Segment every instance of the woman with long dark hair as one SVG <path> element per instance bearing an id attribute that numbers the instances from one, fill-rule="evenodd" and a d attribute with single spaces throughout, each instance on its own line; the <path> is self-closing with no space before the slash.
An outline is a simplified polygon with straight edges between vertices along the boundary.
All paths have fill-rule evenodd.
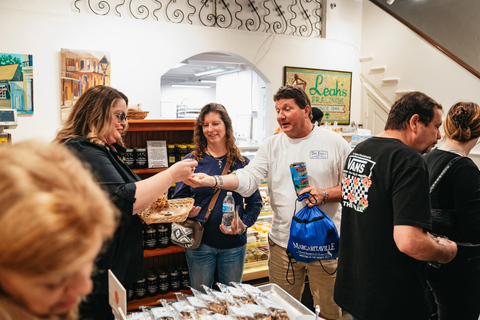
<path id="1" fill-rule="evenodd" d="M 250 197 L 244 198 L 236 192 L 231 192 L 235 201 L 235 206 L 239 206 L 238 214 L 240 220 L 232 222 L 231 228 L 226 228 L 222 223 L 222 203 L 227 193 L 227 190 L 221 190 L 218 198 L 205 226 L 202 242 L 197 249 L 186 249 L 187 262 L 189 266 L 190 277 L 193 289 L 201 289 L 202 284 L 212 287 L 215 270 L 218 270 L 219 282 L 228 284 L 232 281 L 241 282 L 242 278 L 246 251 L 246 229 L 255 223 L 263 205 L 259 191 L 254 192 Z M 195 123 L 194 136 L 194 151 L 185 157 L 194 159 L 198 161 L 198 166 L 195 171 L 214 176 L 221 175 L 227 162 L 231 162 L 228 173 L 244 167 L 250 161 L 241 154 L 235 143 L 231 120 L 225 108 L 221 104 L 211 103 L 203 107 Z M 174 198 L 194 197 L 195 201 L 195 208 L 201 207 L 200 212 L 194 219 L 203 223 L 211 199 L 216 189 L 211 187 L 193 188 L 180 182 L 176 187 Z M 217 184 L 221 184 L 220 179 Z"/>

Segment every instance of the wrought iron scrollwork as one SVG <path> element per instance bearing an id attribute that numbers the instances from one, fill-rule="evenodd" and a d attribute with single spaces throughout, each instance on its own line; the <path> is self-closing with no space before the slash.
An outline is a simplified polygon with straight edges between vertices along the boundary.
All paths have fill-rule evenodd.
<path id="1" fill-rule="evenodd" d="M 133 11 L 132 8 L 132 3 L 135 1 L 131 0 L 129 3 L 129 10 L 131 15 L 137 19 L 144 20 L 150 15 L 150 13 L 149 8 L 145 5 L 138 5 Z M 139 14 L 139 16 L 136 15 Z"/>
<path id="2" fill-rule="evenodd" d="M 115 5 L 115 10 L 120 17 L 121 15 L 121 14 L 118 10 L 118 8 L 124 5 L 125 4 L 125 0 L 123 0 L 123 2 L 119 4 L 116 6 Z"/>
<path id="3" fill-rule="evenodd" d="M 280 19 L 280 21 L 278 20 L 274 21 L 272 29 L 274 33 L 279 34 L 285 34 L 287 30 L 287 20 L 285 17 L 285 11 L 282 10 L 282 5 L 278 5 L 276 0 L 272 0 L 272 1 L 274 5 L 274 9 L 277 13 L 277 14 Z"/>
<path id="4" fill-rule="evenodd" d="M 222 28 L 228 28 L 232 25 L 233 21 L 233 17 L 230 8 L 230 3 L 227 3 L 223 0 L 202 0 L 202 5 L 199 11 L 199 18 L 202 25 L 212 27 L 216 26 Z"/>
<path id="5" fill-rule="evenodd" d="M 91 2 L 93 1 L 88 0 L 88 5 L 89 7 L 92 11 L 93 12 L 98 15 L 107 15 L 110 11 L 110 4 L 105 0 L 99 1 L 93 8 Z"/>
<path id="6" fill-rule="evenodd" d="M 253 0 L 248 0 L 248 5 L 251 9 L 251 11 L 254 15 L 255 19 L 253 18 L 247 18 L 245 21 L 245 26 L 248 31 L 258 31 L 260 27 L 261 23 L 261 19 L 258 11 L 258 7 L 255 6 L 255 1 Z"/>
<path id="7" fill-rule="evenodd" d="M 122 18 L 122 13 L 129 13 L 131 17 L 140 20 L 151 18 L 157 21 L 161 20 L 174 23 L 186 23 L 226 29 L 231 28 L 249 31 L 291 35 L 305 37 L 322 37 L 322 18 L 324 0 L 149 0 L 102 0 L 72 0 L 77 11 L 81 13 L 81 2 L 85 3 L 85 9 L 97 15 L 104 16 L 112 12 Z"/>
<path id="8" fill-rule="evenodd" d="M 174 3 L 175 5 L 177 1 L 178 0 L 170 0 L 167 5 L 165 9 L 165 15 L 166 19 L 170 22 L 177 23 L 182 23 L 185 17 L 185 15 L 183 11 L 179 8 L 172 9 Z"/>

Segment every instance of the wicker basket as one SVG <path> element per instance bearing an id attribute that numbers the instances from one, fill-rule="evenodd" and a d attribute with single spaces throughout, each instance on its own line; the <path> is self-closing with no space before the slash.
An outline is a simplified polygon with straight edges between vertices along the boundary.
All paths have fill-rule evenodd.
<path id="1" fill-rule="evenodd" d="M 194 198 L 184 198 L 182 199 L 177 199 L 167 200 L 168 206 L 159 210 L 153 204 L 137 215 L 147 224 L 162 223 L 182 222 L 186 220 L 190 211 L 193 207 L 194 203 Z"/>
<path id="2" fill-rule="evenodd" d="M 141 120 L 145 119 L 149 112 L 150 111 L 144 111 L 132 109 L 130 109 L 128 110 L 127 119 L 130 120 Z"/>

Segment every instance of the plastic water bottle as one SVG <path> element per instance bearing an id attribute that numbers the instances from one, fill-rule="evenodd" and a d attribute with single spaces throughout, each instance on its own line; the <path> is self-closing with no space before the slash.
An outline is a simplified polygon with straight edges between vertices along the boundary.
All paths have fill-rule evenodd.
<path id="1" fill-rule="evenodd" d="M 222 223 L 226 229 L 230 229 L 234 215 L 234 211 L 235 203 L 232 194 L 232 192 L 227 192 L 227 196 L 224 199 L 222 207 L 223 212 L 222 219 Z"/>

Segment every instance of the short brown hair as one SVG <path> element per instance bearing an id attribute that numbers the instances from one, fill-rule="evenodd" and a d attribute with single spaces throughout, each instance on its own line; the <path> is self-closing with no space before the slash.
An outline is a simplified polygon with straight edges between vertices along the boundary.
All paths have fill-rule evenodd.
<path id="1" fill-rule="evenodd" d="M 307 105 L 311 107 L 311 102 L 308 96 L 305 91 L 297 86 L 289 85 L 281 86 L 272 98 L 275 102 L 281 99 L 294 99 L 296 104 L 302 109 L 305 109 Z M 309 116 L 312 120 L 312 112 L 311 109 Z"/>
<path id="2" fill-rule="evenodd" d="M 385 130 L 402 130 L 407 128 L 408 123 L 413 115 L 418 114 L 419 116 L 419 121 L 426 125 L 427 125 L 431 122 L 435 115 L 435 108 L 442 110 L 442 106 L 434 100 L 422 92 L 415 91 L 415 92 L 406 93 L 393 104 L 389 113 L 385 126 Z"/>

